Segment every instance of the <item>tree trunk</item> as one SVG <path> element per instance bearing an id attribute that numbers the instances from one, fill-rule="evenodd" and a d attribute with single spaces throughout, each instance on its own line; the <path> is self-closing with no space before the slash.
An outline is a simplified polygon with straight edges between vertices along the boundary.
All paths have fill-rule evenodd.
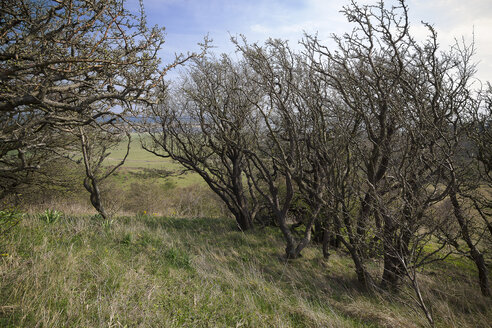
<path id="1" fill-rule="evenodd" d="M 237 214 L 235 214 L 236 221 L 240 230 L 245 231 L 253 229 L 253 221 L 254 217 L 249 208 L 248 200 L 244 194 L 244 190 L 242 180 L 243 166 L 242 162 L 242 158 L 243 158 L 241 153 L 236 153 L 229 158 L 233 162 L 232 171 L 232 192 L 234 196 L 235 200 L 235 205 L 237 208 Z"/>
<path id="2" fill-rule="evenodd" d="M 350 251 L 353 261 L 355 265 L 355 269 L 358 281 L 365 289 L 369 289 L 370 287 L 370 281 L 369 276 L 356 250 L 352 250 L 354 251 Z"/>
<path id="3" fill-rule="evenodd" d="M 235 213 L 234 213 L 237 224 L 239 229 L 242 231 L 252 230 L 254 228 L 253 221 L 250 214 L 246 211 L 242 210 L 240 210 Z"/>
<path id="4" fill-rule="evenodd" d="M 382 288 L 395 291 L 397 290 L 402 279 L 404 273 L 401 266 L 400 256 L 401 248 L 400 242 L 397 236 L 396 237 L 397 230 L 391 217 L 384 216 L 383 238 L 382 239 L 383 243 L 384 263 L 383 273 L 381 283 Z"/>
<path id="5" fill-rule="evenodd" d="M 98 212 L 103 218 L 103 219 L 107 219 L 108 217 L 102 204 L 102 200 L 100 192 L 98 185 L 97 180 L 93 178 L 88 177 L 84 179 L 84 186 L 89 193 L 90 193 L 90 197 L 91 203 Z"/>
<path id="6" fill-rule="evenodd" d="M 335 249 L 339 249 L 341 245 L 342 241 L 341 227 L 341 223 L 339 219 L 337 218 L 336 217 L 334 224 L 334 237 L 332 234 L 331 238 L 330 243 Z M 339 214 L 334 214 L 337 215 Z"/>
<path id="7" fill-rule="evenodd" d="M 349 252 L 353 261 L 358 281 L 363 288 L 368 289 L 370 288 L 372 282 L 370 277 L 366 269 L 360 256 L 360 252 L 357 251 L 356 248 L 343 238 L 341 238 L 341 242 L 342 242 Z"/>
<path id="8" fill-rule="evenodd" d="M 329 246 L 331 238 L 331 235 L 327 229 L 323 229 L 323 233 L 322 246 L 323 257 L 326 259 L 328 259 L 330 255 L 329 250 Z"/>
<path id="9" fill-rule="evenodd" d="M 296 251 L 295 241 L 291 231 L 290 230 L 285 221 L 285 217 L 278 217 L 279 225 L 282 233 L 283 233 L 285 241 L 286 241 L 286 246 L 285 251 L 287 260 L 288 259 L 294 259 L 298 258 L 300 254 Z"/>
<path id="10" fill-rule="evenodd" d="M 400 261 L 397 256 L 394 255 L 392 251 L 385 251 L 384 256 L 384 268 L 381 283 L 382 288 L 388 290 L 393 290 L 393 291 L 397 290 L 402 279 L 402 274 L 400 265 Z"/>
<path id="11" fill-rule="evenodd" d="M 479 276 L 479 282 L 482 295 L 491 297 L 491 291 L 489 286 L 488 277 L 488 271 L 483 256 L 480 252 L 476 247 L 472 240 L 470 233 L 468 229 L 468 225 L 466 221 L 460 205 L 457 198 L 456 188 L 451 188 L 450 195 L 451 202 L 453 206 L 455 216 L 460 226 L 461 232 L 462 237 L 465 242 L 470 250 L 470 255 L 476 266 L 478 270 Z"/>

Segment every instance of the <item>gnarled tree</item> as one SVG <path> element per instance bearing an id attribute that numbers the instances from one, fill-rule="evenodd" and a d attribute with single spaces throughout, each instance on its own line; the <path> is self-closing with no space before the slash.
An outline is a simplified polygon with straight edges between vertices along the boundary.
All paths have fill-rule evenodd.
<path id="1" fill-rule="evenodd" d="M 241 230 L 252 229 L 259 204 L 250 179 L 245 176 L 246 162 L 246 155 L 254 141 L 255 136 L 251 131 L 256 123 L 252 116 L 254 107 L 249 100 L 261 97 L 262 92 L 256 85 L 249 83 L 247 68 L 241 63 L 236 64 L 224 54 L 220 59 L 212 58 L 195 59 L 183 79 L 183 83 L 177 90 L 166 97 L 160 105 L 150 107 L 146 115 L 148 119 L 145 125 L 145 130 L 150 136 L 150 143 L 143 137 L 143 148 L 161 157 L 169 157 L 181 164 L 186 168 L 199 174 L 213 191 L 222 199 L 236 219 L 238 226 Z"/>
<path id="2" fill-rule="evenodd" d="M 100 1 L 63 0 L 57 1 L 7 0 L 0 3 L 0 184 L 2 193 L 15 192 L 15 186 L 21 184 L 27 172 L 35 170 L 47 160 L 54 159 L 54 154 L 47 156 L 46 151 L 65 138 L 60 137 L 59 127 L 87 124 L 94 121 L 111 121 L 115 111 L 121 112 L 129 104 L 147 104 L 153 102 L 154 88 L 163 77 L 167 70 L 181 63 L 193 55 L 179 56 L 169 66 L 161 67 L 158 52 L 164 42 L 163 29 L 158 27 L 147 27 L 143 11 L 135 16 L 124 7 L 124 1 L 116 0 Z"/>
<path id="3" fill-rule="evenodd" d="M 470 58 L 454 48 L 447 52 L 439 52 L 436 33 L 428 24 L 429 36 L 424 42 L 416 42 L 410 32 L 407 8 L 404 1 L 399 1 L 399 5 L 387 10 L 383 2 L 373 6 L 360 6 L 354 2 L 342 11 L 355 26 L 352 33 L 333 37 L 338 49 L 334 52 L 322 45 L 316 37 L 308 36 L 304 42 L 313 65 L 343 104 L 342 109 L 360 123 L 359 127 L 354 126 L 357 142 L 349 143 L 347 160 L 356 164 L 350 170 L 354 177 L 343 181 L 353 182 L 340 188 L 352 190 L 349 197 L 358 197 L 358 212 L 343 210 L 343 203 L 355 200 L 343 200 L 340 215 L 348 238 L 344 241 L 354 261 L 359 281 L 364 284 L 368 283 L 364 262 L 373 254 L 382 253 L 384 265 L 381 283 L 386 288 L 396 288 L 405 274 L 404 269 L 416 265 L 421 265 L 438 253 L 417 252 L 410 256 L 410 249 L 429 240 L 422 235 L 430 236 L 443 223 L 429 218 L 431 207 L 447 195 L 445 172 L 442 162 L 446 156 L 442 151 L 442 145 L 447 141 L 442 132 L 449 130 L 449 121 L 456 111 L 462 110 L 462 96 L 467 93 L 470 64 Z"/>

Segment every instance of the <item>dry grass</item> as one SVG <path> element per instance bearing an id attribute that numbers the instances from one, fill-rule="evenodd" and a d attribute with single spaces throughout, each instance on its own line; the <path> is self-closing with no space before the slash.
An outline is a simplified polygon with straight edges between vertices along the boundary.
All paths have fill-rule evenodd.
<path id="1" fill-rule="evenodd" d="M 114 219 L 101 221 L 88 201 L 88 194 L 82 189 L 80 177 L 67 172 L 71 185 L 46 191 L 34 189 L 27 196 L 25 209 L 29 214 L 6 240 L 0 240 L 0 327 L 348 327 L 425 327 L 427 322 L 413 300 L 413 291 L 405 286 L 399 295 L 363 292 L 357 284 L 352 262 L 344 251 L 335 252 L 328 260 L 323 259 L 319 248 L 312 246 L 303 251 L 303 257 L 286 263 L 282 257 L 285 245 L 277 229 L 267 228 L 251 233 L 238 232 L 232 219 L 224 219 L 228 214 L 222 203 L 203 183 L 196 184 L 197 175 L 159 176 L 164 170 L 179 171 L 177 164 L 154 158 L 138 149 L 124 168 L 102 186 L 106 207 Z M 438 327 L 489 327 L 492 320 L 492 301 L 480 295 L 473 263 L 460 258 L 451 258 L 445 262 L 433 265 L 420 274 L 422 291 Z M 53 208 L 64 213 L 63 219 L 50 224 L 40 220 L 36 214 Z M 376 262 L 368 264 L 375 276 L 380 276 L 381 264 Z M 443 202 L 438 212 L 447 214 L 449 205 Z"/>
<path id="2" fill-rule="evenodd" d="M 125 188 L 113 180 L 103 184 L 101 190 L 106 211 L 111 217 L 122 216 L 129 216 L 145 214 L 156 216 L 177 217 L 225 217 L 229 215 L 225 206 L 219 198 L 208 188 L 202 185 L 196 185 L 184 187 L 176 187 L 172 184 L 160 183 L 153 180 L 134 182 Z M 48 209 L 55 209 L 64 213 L 69 216 L 96 215 L 96 211 L 89 202 L 89 194 L 82 190 L 68 197 L 62 193 L 47 192 L 40 194 L 33 201 L 32 197 L 22 205 L 23 210 L 30 214 L 40 213 Z"/>
<path id="3" fill-rule="evenodd" d="M 49 225 L 33 216 L 24 219 L 5 243 L 3 252 L 9 254 L 0 258 L 0 327 L 277 327 L 417 327 L 427 325 L 423 316 L 413 308 L 410 289 L 404 289 L 400 295 L 378 295 L 361 292 L 357 285 L 350 259 L 342 252 L 334 255 L 326 262 L 318 249 L 314 247 L 307 248 L 300 259 L 286 263 L 282 258 L 283 242 L 276 229 L 267 228 L 251 233 L 237 232 L 231 219 L 188 219 L 166 218 L 144 215 L 104 221 L 89 217 L 66 217 Z M 429 269 L 421 278 L 426 299 L 432 307 L 438 327 L 487 327 L 492 320 L 491 300 L 481 297 L 472 274 L 456 263 L 446 263 Z"/>

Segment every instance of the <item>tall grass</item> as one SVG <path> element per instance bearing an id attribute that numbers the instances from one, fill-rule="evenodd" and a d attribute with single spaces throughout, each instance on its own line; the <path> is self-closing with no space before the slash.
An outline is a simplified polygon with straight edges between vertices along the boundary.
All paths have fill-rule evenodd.
<path id="1" fill-rule="evenodd" d="M 202 185 L 197 185 L 178 187 L 170 183 L 141 179 L 124 186 L 114 181 L 109 181 L 103 184 L 101 189 L 103 202 L 106 210 L 110 216 L 130 216 L 142 214 L 147 214 L 155 216 L 178 217 L 224 217 L 229 215 L 223 202 L 209 189 Z M 27 212 L 33 214 L 43 212 L 49 209 L 55 209 L 72 216 L 93 215 L 97 213 L 89 201 L 89 194 L 83 190 L 68 197 L 60 193 L 52 192 L 40 193 L 34 197 L 26 198 L 21 207 Z"/>
<path id="2" fill-rule="evenodd" d="M 268 228 L 252 233 L 236 232 L 233 220 L 196 218 L 192 219 L 165 218 L 148 215 L 116 218 L 108 222 L 92 217 L 71 217 L 66 215 L 50 224 L 36 216 L 26 217 L 7 238 L 5 255 L 0 260 L 0 326 L 5 327 L 257 327 L 410 327 L 425 326 L 426 320 L 411 307 L 410 291 L 405 290 L 399 295 L 376 295 L 361 292 L 357 285 L 350 259 L 344 253 L 334 254 L 327 262 L 316 247 L 307 248 L 299 260 L 285 262 L 282 257 L 282 239 L 277 230 Z M 450 262 L 422 274 L 425 296 L 431 304 L 439 327 L 487 327 L 492 318 L 490 310 L 492 303 L 479 295 L 472 279 L 467 279 L 460 266 Z"/>

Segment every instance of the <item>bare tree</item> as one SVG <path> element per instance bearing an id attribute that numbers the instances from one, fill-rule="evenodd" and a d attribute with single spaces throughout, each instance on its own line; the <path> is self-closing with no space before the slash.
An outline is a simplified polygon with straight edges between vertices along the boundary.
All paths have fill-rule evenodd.
<path id="1" fill-rule="evenodd" d="M 490 117 L 490 109 L 485 97 L 485 109 L 481 104 L 482 99 L 469 99 L 468 92 L 460 103 L 461 107 L 467 108 L 466 112 L 455 111 L 451 120 L 449 129 L 446 134 L 447 142 L 443 148 L 446 155 L 443 165 L 446 169 L 449 192 L 449 198 L 452 205 L 454 216 L 459 227 L 459 235 L 447 234 L 448 239 L 459 253 L 472 260 L 477 268 L 480 288 L 483 295 L 488 296 L 492 295 L 489 283 L 487 266 L 484 251 L 487 247 L 487 241 L 490 241 L 491 226 L 488 219 L 491 203 L 491 196 L 488 188 L 492 186 L 490 178 L 490 129 L 487 125 Z M 471 56 L 474 48 L 461 48 L 462 53 Z M 464 241 L 466 246 L 464 247 L 459 243 L 460 239 Z"/>
<path id="2" fill-rule="evenodd" d="M 146 115 L 149 119 L 146 123 L 146 131 L 150 136 L 151 142 L 143 142 L 143 148 L 161 157 L 169 157 L 177 161 L 186 168 L 199 174 L 209 186 L 225 203 L 236 219 L 238 226 L 241 230 L 252 229 L 259 206 L 256 194 L 253 189 L 251 179 L 245 175 L 246 163 L 246 153 L 250 148 L 255 136 L 250 131 L 256 123 L 250 119 L 253 112 L 253 106 L 249 101 L 261 97 L 261 91 L 254 85 L 249 83 L 247 68 L 241 63 L 236 64 L 224 54 L 220 59 L 212 58 L 195 59 L 183 80 L 182 86 L 159 105 L 151 107 Z"/>
<path id="3" fill-rule="evenodd" d="M 356 143 L 350 143 L 348 160 L 355 164 L 351 170 L 353 176 L 342 181 L 353 182 L 349 186 L 351 200 L 341 200 L 340 216 L 345 218 L 343 222 L 349 239 L 343 239 L 354 261 L 359 281 L 364 284 L 368 283 L 364 262 L 372 254 L 382 252 L 384 265 L 382 279 L 383 287 L 395 289 L 405 274 L 402 265 L 411 266 L 421 260 L 410 255 L 409 246 L 429 239 L 421 238 L 421 233 L 427 234 L 443 223 L 438 220 L 429 220 L 428 213 L 436 203 L 445 198 L 450 189 L 441 187 L 446 184 L 446 169 L 442 166 L 446 156 L 442 146 L 448 141 L 443 133 L 449 130 L 451 117 L 466 108 L 469 76 L 474 72 L 469 55 L 454 47 L 448 52 L 439 52 L 436 33 L 430 25 L 426 25 L 429 31 L 428 39 L 421 43 L 415 41 L 410 33 L 407 7 L 404 1 L 399 1 L 399 5 L 388 10 L 381 1 L 375 6 L 360 6 L 354 2 L 343 10 L 348 20 L 356 25 L 352 33 L 333 37 L 339 49 L 332 51 L 322 45 L 316 37 L 308 36 L 304 42 L 308 53 L 316 70 L 323 75 L 328 86 L 332 88 L 345 107 L 340 107 L 360 125 L 354 127 L 354 137 L 358 137 Z M 353 202 L 354 195 L 358 200 L 358 212 L 344 209 L 345 202 Z M 336 189 L 338 193 L 345 193 L 346 188 L 343 183 Z"/>
<path id="4" fill-rule="evenodd" d="M 322 192 L 322 181 L 310 186 L 309 190 L 313 196 L 306 199 L 310 201 L 301 238 L 297 239 L 293 233 L 291 223 L 288 216 L 299 182 L 303 181 L 301 172 L 307 171 L 308 160 L 306 156 L 306 144 L 304 136 L 311 131 L 309 117 L 305 115 L 307 109 L 300 95 L 300 88 L 302 64 L 300 55 L 293 52 L 285 41 L 277 40 L 268 40 L 263 48 L 255 44 L 248 45 L 245 39 L 241 42 L 232 39 L 254 73 L 251 77 L 250 83 L 256 84 L 264 93 L 264 97 L 259 101 L 251 101 L 261 121 L 260 129 L 255 129 L 254 147 L 248 154 L 248 176 L 252 177 L 256 189 L 268 205 L 284 237 L 286 244 L 286 258 L 293 259 L 299 257 L 302 250 L 307 246 L 311 239 L 313 227 L 321 211 L 323 203 L 316 200 L 314 196 Z"/>
<path id="5" fill-rule="evenodd" d="M 465 151 L 471 162 L 464 165 L 473 168 L 467 177 L 466 184 L 461 191 L 461 195 L 471 200 L 475 209 L 485 225 L 489 233 L 489 238 L 492 242 L 492 223 L 489 218 L 492 216 L 492 195 L 490 191 L 492 188 L 492 87 L 489 82 L 486 88 L 480 95 L 480 101 L 478 105 L 473 107 L 465 122 L 468 127 L 466 131 L 468 139 L 466 140 L 468 148 Z"/>
<path id="6" fill-rule="evenodd" d="M 110 121 L 115 111 L 127 108 L 126 104 L 153 103 L 154 90 L 168 70 L 182 63 L 195 54 L 179 55 L 171 64 L 161 68 L 158 53 L 164 41 L 162 27 L 148 28 L 143 11 L 135 16 L 124 7 L 124 2 L 119 0 L 99 1 L 60 0 L 56 1 L 7 0 L 0 3 L 0 176 L 3 194 L 11 192 L 15 186 L 21 183 L 27 172 L 34 171 L 47 160 L 55 158 L 43 152 L 62 139 L 55 130 L 60 127 L 77 124 L 82 125 L 95 121 Z"/>
<path id="7" fill-rule="evenodd" d="M 392 233 L 390 218 L 384 225 L 382 213 L 375 211 L 376 202 L 383 200 L 388 191 L 388 185 L 385 180 L 388 170 L 391 157 L 394 152 L 392 146 L 394 135 L 398 128 L 395 118 L 401 106 L 396 92 L 398 76 L 403 68 L 390 59 L 399 59 L 395 41 L 402 41 L 407 34 L 407 21 L 400 22 L 393 11 L 387 11 L 382 5 L 361 7 L 353 2 L 351 6 L 343 9 L 347 19 L 356 25 L 353 32 L 342 37 L 333 37 L 340 51 L 333 52 L 320 44 L 316 37 L 307 37 L 306 45 L 310 51 L 319 57 L 315 63 L 319 72 L 325 75 L 328 84 L 339 94 L 342 101 L 353 111 L 352 115 L 360 117 L 361 123 L 365 138 L 354 148 L 352 156 L 361 157 L 360 166 L 355 168 L 354 174 L 362 174 L 361 179 L 352 180 L 359 185 L 350 187 L 357 190 L 356 196 L 361 200 L 356 220 L 349 218 L 351 214 L 346 211 L 341 212 L 346 216 L 345 223 L 353 235 L 349 248 L 356 266 L 356 270 L 360 282 L 367 285 L 367 274 L 362 263 L 367 255 L 368 240 L 373 229 L 387 228 L 387 234 Z M 394 28 L 396 35 L 391 35 L 387 21 L 397 24 Z"/>
<path id="8" fill-rule="evenodd" d="M 121 128 L 107 127 L 102 129 L 98 126 L 88 125 L 75 127 L 72 131 L 78 142 L 76 146 L 75 154 L 80 157 L 84 167 L 85 177 L 83 183 L 84 187 L 90 194 L 90 201 L 93 206 L 104 219 L 108 219 L 109 216 L 104 205 L 104 200 L 101 193 L 101 184 L 119 168 L 124 164 L 130 150 L 131 140 L 130 134 L 121 130 Z M 109 151 L 122 144 L 124 137 L 127 138 L 125 155 L 116 164 L 110 165 L 104 161 L 112 154 Z"/>

